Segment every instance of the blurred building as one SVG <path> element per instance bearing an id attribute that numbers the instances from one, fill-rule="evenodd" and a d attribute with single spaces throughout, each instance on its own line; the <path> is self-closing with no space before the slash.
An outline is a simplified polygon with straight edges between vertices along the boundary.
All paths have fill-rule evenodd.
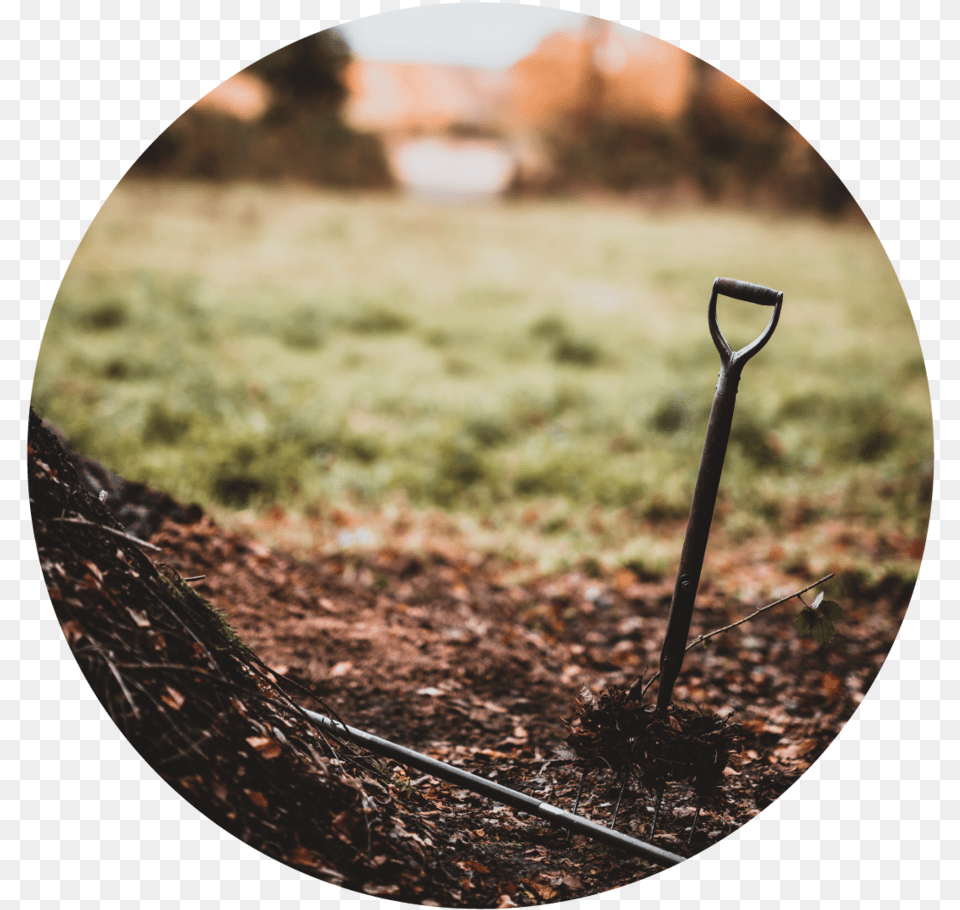
<path id="1" fill-rule="evenodd" d="M 510 73 L 513 89 L 506 118 L 511 125 L 523 130 L 549 128 L 565 118 L 581 116 L 589 120 L 615 119 L 672 121 L 682 115 L 692 83 L 692 57 L 658 39 L 593 19 L 588 28 L 580 32 L 558 32 L 546 37 L 534 53 L 512 66 Z"/>
<path id="2" fill-rule="evenodd" d="M 368 61 L 355 59 L 348 66 L 344 74 L 348 97 L 344 113 L 349 123 L 356 129 L 393 135 L 401 134 L 412 135 L 447 132 L 459 126 L 479 128 L 500 127 L 511 90 L 511 81 L 508 73 L 502 71 L 419 63 Z"/>
<path id="3" fill-rule="evenodd" d="M 433 180 L 435 190 L 447 192 L 472 166 L 482 184 L 481 172 L 489 177 L 488 192 L 501 192 L 516 175 L 535 180 L 550 171 L 552 159 L 542 140 L 545 135 L 561 127 L 588 125 L 603 119 L 672 121 L 683 115 L 692 80 L 691 57 L 663 41 L 599 20 L 593 20 L 581 31 L 559 31 L 545 38 L 534 52 L 505 71 L 442 65 L 352 60 L 344 73 L 349 95 L 343 113 L 352 128 L 379 134 L 387 145 L 389 158 L 400 181 L 408 185 Z M 482 191 L 475 184 L 467 192 Z"/>
<path id="4" fill-rule="evenodd" d="M 395 136 L 452 131 L 472 125 L 479 133 L 542 130 L 579 111 L 598 117 L 675 119 L 683 112 L 692 81 L 691 57 L 663 41 L 594 19 L 598 26 L 581 32 L 557 32 L 547 37 L 533 53 L 504 71 L 428 64 L 352 60 L 345 73 L 349 95 L 344 114 L 353 127 Z"/>

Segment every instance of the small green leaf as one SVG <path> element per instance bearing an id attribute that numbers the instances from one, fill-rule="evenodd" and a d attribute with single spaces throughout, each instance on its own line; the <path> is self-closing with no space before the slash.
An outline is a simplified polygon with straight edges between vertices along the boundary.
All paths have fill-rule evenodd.
<path id="1" fill-rule="evenodd" d="M 795 627 L 800 634 L 805 634 L 811 631 L 817 617 L 813 611 L 805 607 L 795 618 L 793 623 Z"/>
<path id="2" fill-rule="evenodd" d="M 833 621 L 836 622 L 843 618 L 843 611 L 839 604 L 833 601 L 824 601 L 820 606 L 821 613 Z"/>
<path id="3" fill-rule="evenodd" d="M 817 622 L 813 626 L 811 630 L 812 636 L 818 643 L 822 645 L 831 641 L 835 634 L 835 628 L 833 622 L 825 615 L 820 615 Z"/>
<path id="4" fill-rule="evenodd" d="M 823 600 L 824 596 L 824 592 L 820 592 L 816 597 L 811 606 L 812 609 L 817 609 L 820 605 Z"/>

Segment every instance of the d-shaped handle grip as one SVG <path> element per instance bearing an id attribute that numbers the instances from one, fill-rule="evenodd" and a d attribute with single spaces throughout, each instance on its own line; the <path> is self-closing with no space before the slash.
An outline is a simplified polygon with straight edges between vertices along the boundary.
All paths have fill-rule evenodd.
<path id="1" fill-rule="evenodd" d="M 783 293 L 763 286 L 728 278 L 716 278 L 714 285 L 715 292 L 731 298 L 764 306 L 778 306 L 782 300 Z"/>
<path id="2" fill-rule="evenodd" d="M 772 335 L 778 323 L 784 293 L 762 286 L 727 278 L 717 278 L 714 283 L 708 308 L 708 320 L 711 333 L 726 373 L 736 364 L 740 368 L 765 345 Z M 773 312 L 766 328 L 760 336 L 751 343 L 738 351 L 734 352 L 719 328 L 716 311 L 717 299 L 720 294 L 735 299 L 760 305 L 773 307 Z"/>

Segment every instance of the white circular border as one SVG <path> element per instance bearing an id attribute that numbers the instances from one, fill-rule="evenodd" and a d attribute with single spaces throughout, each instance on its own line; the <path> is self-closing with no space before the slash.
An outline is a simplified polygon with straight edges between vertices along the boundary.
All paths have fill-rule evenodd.
<path id="1" fill-rule="evenodd" d="M 193 907 L 208 901 L 250 904 L 318 899 L 386 910 L 399 905 L 335 888 L 276 863 L 228 835 L 178 797 L 143 763 L 92 696 L 60 632 L 41 577 L 32 534 L 23 458 L 33 373 L 43 329 L 62 276 L 89 224 L 120 177 L 152 140 L 198 98 L 240 69 L 290 41 L 341 22 L 419 4 L 401 0 L 196 2 L 183 19 L 175 3 L 144 0 L 132 18 L 112 18 L 122 7 L 79 0 L 71 4 L 36 2 L 0 14 L 4 139 L 0 139 L 2 275 L 0 465 L 0 586 L 9 610 L 0 642 L 2 878 L 8 899 L 27 909 L 43 903 Z M 959 623 L 940 612 L 958 593 L 959 564 L 950 555 L 958 530 L 960 408 L 957 401 L 959 327 L 948 314 L 959 290 L 960 21 L 943 19 L 940 2 L 886 3 L 884 18 L 863 18 L 873 7 L 854 3 L 581 1 L 543 4 L 604 17 L 660 37 L 719 67 L 770 103 L 810 141 L 842 177 L 869 217 L 901 279 L 924 351 L 932 397 L 937 464 L 932 519 L 919 583 L 897 641 L 866 699 L 834 744 L 788 793 L 738 832 L 693 860 L 632 885 L 578 903 L 593 905 L 624 900 L 716 901 L 738 907 L 829 907 L 845 902 L 906 907 L 957 897 L 957 801 Z"/>

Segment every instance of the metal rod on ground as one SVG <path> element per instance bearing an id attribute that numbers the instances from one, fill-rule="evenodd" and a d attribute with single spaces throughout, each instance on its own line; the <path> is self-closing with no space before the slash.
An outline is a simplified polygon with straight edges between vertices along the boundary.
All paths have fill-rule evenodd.
<path id="1" fill-rule="evenodd" d="M 414 768 L 429 775 L 472 791 L 496 801 L 550 822 L 558 826 L 602 842 L 666 867 L 681 863 L 685 858 L 611 829 L 532 797 L 368 733 L 312 711 L 305 710 L 306 715 L 321 726 L 378 754 Z"/>
<path id="2" fill-rule="evenodd" d="M 732 423 L 738 385 L 743 368 L 747 361 L 763 347 L 772 335 L 779 319 L 783 294 L 772 289 L 726 278 L 716 278 L 708 306 L 708 325 L 721 360 L 719 378 L 711 411 L 687 527 L 661 655 L 657 711 L 663 714 L 670 705 L 673 688 L 682 666 L 701 572 Z M 718 294 L 746 302 L 773 307 L 773 313 L 764 332 L 750 344 L 738 351 L 733 351 L 718 326 L 716 310 Z"/>

